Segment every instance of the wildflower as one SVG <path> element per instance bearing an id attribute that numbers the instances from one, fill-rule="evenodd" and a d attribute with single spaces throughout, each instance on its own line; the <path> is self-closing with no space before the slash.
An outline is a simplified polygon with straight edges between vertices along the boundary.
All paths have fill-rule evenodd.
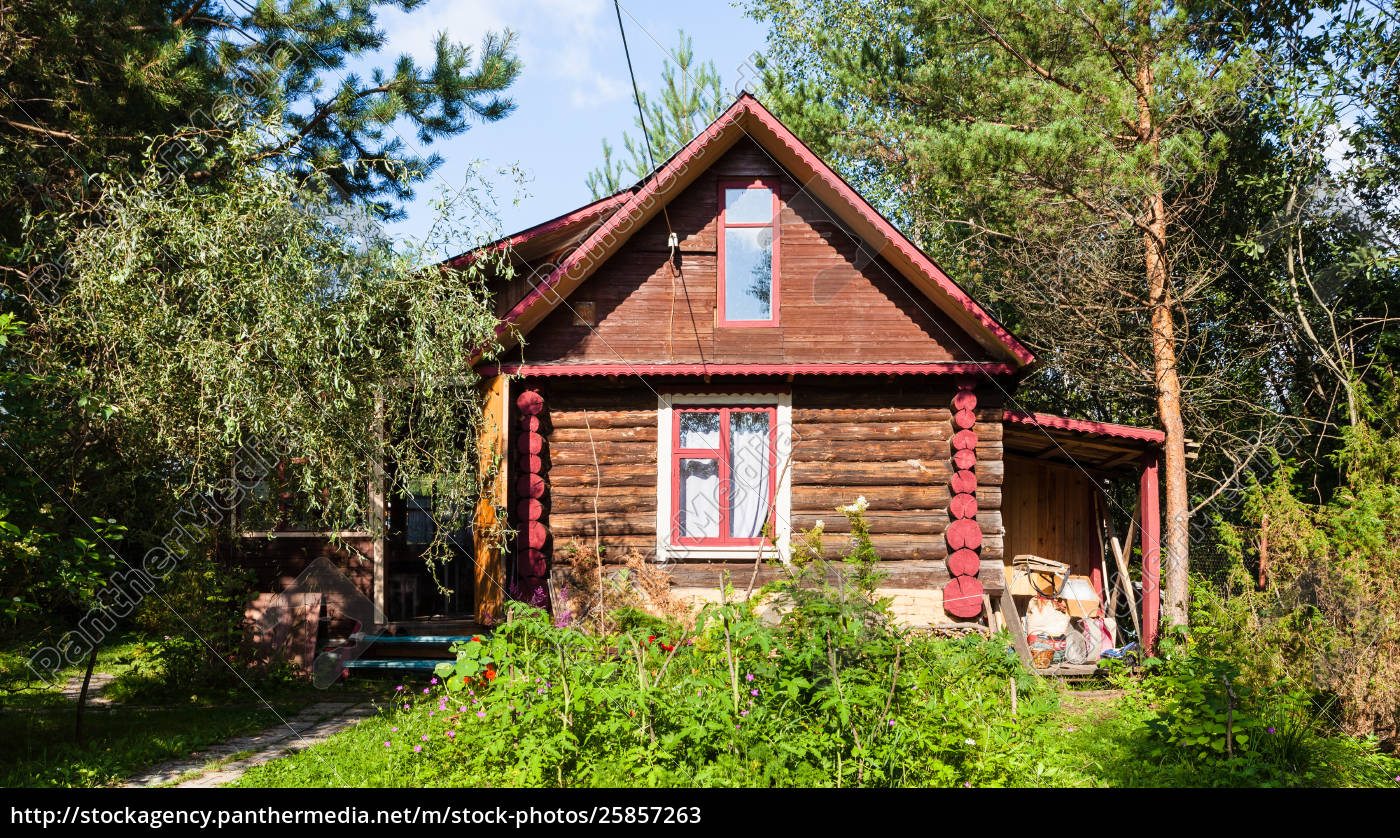
<path id="1" fill-rule="evenodd" d="M 498 676 L 494 668 L 490 668 L 486 671 L 485 676 L 488 681 L 493 680 Z"/>
<path id="2" fill-rule="evenodd" d="M 402 705 L 404 710 L 408 710 L 410 709 L 410 705 L 406 703 L 406 704 Z"/>
<path id="3" fill-rule="evenodd" d="M 396 732 L 400 729 L 396 726 L 392 727 L 391 728 L 391 732 Z"/>
<path id="4" fill-rule="evenodd" d="M 446 735 L 450 738 L 455 738 L 456 732 L 451 730 L 446 733 Z"/>
<path id="5" fill-rule="evenodd" d="M 464 706 L 459 706 L 459 712 L 466 712 L 467 708 Z"/>
<path id="6" fill-rule="evenodd" d="M 424 734 L 423 736 L 422 734 L 421 740 L 426 742 L 429 738 L 428 735 Z"/>
<path id="7" fill-rule="evenodd" d="M 895 724 L 895 719 L 891 718 L 887 721 L 889 726 L 894 726 Z"/>
<path id="8" fill-rule="evenodd" d="M 421 752 L 423 750 L 422 749 L 421 745 L 416 745 L 413 749 L 415 753 Z"/>
<path id="9" fill-rule="evenodd" d="M 965 739 L 965 745 L 972 746 L 976 744 L 975 740 L 971 738 Z"/>
<path id="10" fill-rule="evenodd" d="M 749 693 L 753 696 L 758 696 L 759 694 L 759 690 L 757 689 L 751 689 Z"/>
<path id="11" fill-rule="evenodd" d="M 965 782 L 964 785 L 965 788 L 970 788 L 971 786 L 970 782 Z"/>
<path id="12" fill-rule="evenodd" d="M 428 713 L 429 717 L 433 716 L 435 711 L 431 711 L 431 709 Z"/>
<path id="13" fill-rule="evenodd" d="M 1076 728 L 1071 725 L 1066 728 L 1067 732 L 1075 732 Z"/>
<path id="14" fill-rule="evenodd" d="M 438 678 L 434 677 L 430 679 L 430 684 L 435 686 L 438 682 Z"/>
<path id="15" fill-rule="evenodd" d="M 477 717 L 481 718 L 485 718 L 486 714 L 484 710 L 483 711 L 479 711 L 476 713 Z"/>
<path id="16" fill-rule="evenodd" d="M 1268 733 L 1272 734 L 1276 734 L 1276 730 L 1273 726 L 1268 728 Z"/>
<path id="17" fill-rule="evenodd" d="M 755 676 L 751 673 L 746 673 L 746 681 L 751 682 L 755 680 Z"/>
<path id="18" fill-rule="evenodd" d="M 404 690 L 404 686 L 402 685 L 398 685 L 400 686 L 396 686 L 395 690 L 400 692 Z"/>
<path id="19" fill-rule="evenodd" d="M 745 709 L 740 711 L 741 718 L 743 716 L 747 716 L 749 712 L 747 709 Z"/>
<path id="20" fill-rule="evenodd" d="M 391 746 L 391 742 L 389 741 L 385 741 L 382 745 L 386 748 L 390 748 Z"/>
<path id="21" fill-rule="evenodd" d="M 429 688 L 424 688 L 422 692 L 424 693 L 422 694 L 429 694 L 430 690 Z"/>

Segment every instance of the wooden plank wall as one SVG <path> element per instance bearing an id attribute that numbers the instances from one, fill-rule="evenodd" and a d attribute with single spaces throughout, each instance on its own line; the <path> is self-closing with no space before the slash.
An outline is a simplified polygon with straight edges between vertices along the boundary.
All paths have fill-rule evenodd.
<path id="1" fill-rule="evenodd" d="M 1075 574 L 1090 575 L 1099 564 L 1098 537 L 1092 493 L 1094 489 L 1086 475 L 1078 468 L 1013 455 L 1006 460 L 1006 481 L 1003 510 L 1006 532 L 1005 558 L 1009 562 L 1015 555 L 1029 554 L 1067 563 Z"/>
<path id="2" fill-rule="evenodd" d="M 620 356 L 631 362 L 929 362 L 991 359 L 988 353 L 882 259 L 865 250 L 755 144 L 743 139 L 667 206 L 670 222 L 678 236 L 681 277 L 672 273 L 665 223 L 658 218 L 637 232 L 614 256 L 568 298 L 571 305 L 592 301 L 597 326 L 576 324 L 571 306 L 561 306 L 530 333 L 524 355 L 529 362 L 587 361 L 616 363 Z M 780 325 L 769 328 L 715 328 L 717 292 L 716 249 L 719 178 L 754 175 L 780 179 Z"/>

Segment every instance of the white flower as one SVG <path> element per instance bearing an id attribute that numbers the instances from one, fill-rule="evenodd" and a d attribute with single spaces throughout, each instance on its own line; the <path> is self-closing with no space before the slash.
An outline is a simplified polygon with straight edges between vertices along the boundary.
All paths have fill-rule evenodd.
<path id="1" fill-rule="evenodd" d="M 815 522 L 815 526 L 813 528 L 814 531 L 819 531 L 823 530 L 824 522 L 820 519 Z"/>
<path id="2" fill-rule="evenodd" d="M 965 745 L 972 746 L 976 744 L 975 740 L 971 738 L 965 739 Z"/>

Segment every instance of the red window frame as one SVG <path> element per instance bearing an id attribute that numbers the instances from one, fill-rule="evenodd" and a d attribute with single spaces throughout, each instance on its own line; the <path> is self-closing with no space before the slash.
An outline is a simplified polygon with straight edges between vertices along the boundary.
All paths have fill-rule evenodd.
<path id="1" fill-rule="evenodd" d="M 717 282 L 717 325 L 723 327 L 774 327 L 779 325 L 780 227 L 780 201 L 778 180 L 771 178 L 756 177 L 740 179 L 721 179 L 718 184 Z M 725 248 L 726 230 L 731 227 L 738 228 L 767 228 L 771 229 L 772 273 L 770 284 L 770 318 L 766 320 L 729 320 L 726 313 Z M 772 195 L 772 214 L 766 223 L 730 223 L 727 218 L 725 192 L 729 189 L 747 189 L 752 188 L 768 188 Z"/>
<path id="2" fill-rule="evenodd" d="M 765 413 L 768 417 L 768 478 L 766 523 L 773 522 L 776 503 L 777 479 L 777 407 L 773 405 L 707 406 L 673 406 L 671 437 L 671 474 L 670 511 L 671 542 L 679 546 L 757 546 L 764 541 L 764 537 L 738 538 L 731 536 L 730 489 L 732 479 L 730 457 L 730 414 L 735 413 Z M 720 519 L 717 537 L 684 537 L 680 535 L 680 517 L 681 489 L 680 464 L 683 459 L 717 459 L 719 470 L 718 500 Z M 680 442 L 682 413 L 714 413 L 719 415 L 719 448 L 682 448 Z"/>

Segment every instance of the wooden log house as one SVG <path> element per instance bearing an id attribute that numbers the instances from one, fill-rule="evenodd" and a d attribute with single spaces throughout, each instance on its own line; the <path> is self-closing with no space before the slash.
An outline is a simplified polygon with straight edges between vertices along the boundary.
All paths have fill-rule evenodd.
<path id="1" fill-rule="evenodd" d="M 415 500 L 388 498 L 384 531 L 347 560 L 391 620 L 451 609 L 485 623 L 499 619 L 506 596 L 530 596 L 547 587 L 556 552 L 571 544 L 601 547 L 609 561 L 635 551 L 667 566 L 677 589 L 712 596 L 725 570 L 747 579 L 767 527 L 774 538 L 769 553 L 788 557 L 795 538 L 821 521 L 832 556 L 844 549 L 849 524 L 835 508 L 865 497 L 874 543 L 884 562 L 897 616 L 913 625 L 979 619 L 1004 602 L 1003 564 L 1028 553 L 1068 563 L 1103 590 L 1107 526 L 1133 518 L 1140 536 L 1147 644 L 1156 625 L 1159 535 L 1157 466 L 1163 435 L 1155 430 L 1025 412 L 1016 399 L 1017 384 L 1036 361 L 1027 348 L 748 93 L 642 183 L 496 243 L 509 249 L 516 275 L 495 285 L 509 361 L 480 364 L 489 419 L 481 445 L 483 463 L 499 453 L 507 466 L 476 516 L 480 533 L 496 525 L 494 509 L 507 508 L 515 540 L 499 548 L 477 535 L 457 602 L 412 601 L 413 551 L 405 537 Z M 331 549 L 313 533 L 298 547 L 263 561 L 284 579 L 294 573 L 296 549 L 313 556 Z M 1137 508 L 1123 511 L 1114 483 L 1139 488 Z"/>

